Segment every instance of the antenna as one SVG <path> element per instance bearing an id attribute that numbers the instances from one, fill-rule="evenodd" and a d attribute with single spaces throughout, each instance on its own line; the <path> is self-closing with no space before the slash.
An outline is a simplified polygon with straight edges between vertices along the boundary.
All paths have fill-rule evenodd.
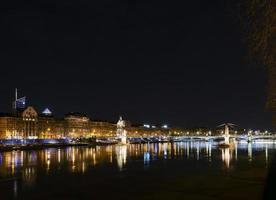
<path id="1" fill-rule="evenodd" d="M 17 107 L 16 103 L 17 105 L 17 99 L 18 95 L 17 88 L 15 88 L 15 99 L 12 103 L 12 108 L 15 115 L 16 113 Z"/>
<path id="2" fill-rule="evenodd" d="M 17 107 L 16 103 L 17 105 L 18 92 L 16 87 L 15 90 L 15 95 L 14 108 L 16 112 Z"/>
<path id="3" fill-rule="evenodd" d="M 17 88 L 15 88 L 15 101 L 17 101 Z"/>

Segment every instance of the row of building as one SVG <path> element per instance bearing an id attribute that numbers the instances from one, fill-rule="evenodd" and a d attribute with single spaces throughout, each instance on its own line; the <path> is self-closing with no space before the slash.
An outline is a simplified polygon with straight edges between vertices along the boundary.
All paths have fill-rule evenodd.
<path id="1" fill-rule="evenodd" d="M 116 123 L 104 121 L 98 121 L 90 119 L 88 116 L 80 113 L 68 113 L 62 118 L 56 118 L 49 109 L 46 108 L 43 112 L 39 113 L 33 106 L 26 106 L 26 97 L 17 98 L 17 93 L 16 91 L 15 99 L 13 103 L 13 109 L 12 113 L 0 113 L 0 139 L 33 139 L 40 138 L 38 139 L 55 138 L 79 138 L 102 137 L 116 137 L 117 129 Z M 131 125 L 131 123 L 127 121 L 126 126 L 128 137 L 139 137 L 160 136 L 164 136 L 168 135 L 173 136 L 196 135 L 222 135 L 221 130 L 198 129 L 194 129 L 170 128 L 166 125 L 159 126 L 146 124 L 142 125 Z M 236 131 L 232 134 L 241 134 L 243 131 Z"/>
<path id="2" fill-rule="evenodd" d="M 83 137 L 87 138 L 92 137 L 115 137 L 117 128 L 115 123 L 104 121 L 94 121 L 85 115 L 78 113 L 70 113 L 66 114 L 63 118 L 55 118 L 49 110 L 50 109 L 45 109 L 42 113 L 38 113 L 33 107 L 29 106 L 21 112 L 17 112 L 17 114 L 0 114 L 0 139 L 33 139 L 42 138 L 40 139 L 49 138 L 62 138 L 66 137 L 73 138 L 79 138 Z M 129 136 L 145 136 L 166 134 L 169 130 L 155 129 L 148 129 L 142 126 L 131 126 L 129 122 L 126 128 Z"/>
<path id="3" fill-rule="evenodd" d="M 48 109 L 41 113 L 38 113 L 33 107 L 29 106 L 21 112 L 17 112 L 16 116 L 15 114 L 2 114 L 0 117 L 0 138 L 4 138 L 8 139 L 15 138 L 19 139 L 24 138 L 34 139 L 37 138 L 58 138 L 69 137 L 86 136 L 91 133 L 90 129 L 91 125 L 88 117 L 75 113 L 70 114 L 66 115 L 63 119 L 54 118 Z M 109 125 L 112 126 L 112 124 Z"/>
<path id="4" fill-rule="evenodd" d="M 104 121 L 91 120 L 88 116 L 80 113 L 68 113 L 62 118 L 56 118 L 47 107 L 43 112 L 39 113 L 33 106 L 27 106 L 26 97 L 17 98 L 17 89 L 15 95 L 15 99 L 13 102 L 13 106 L 12 113 L 0 113 L 0 139 L 35 139 L 39 138 L 43 139 L 48 138 L 66 138 L 64 137 L 74 138 L 105 137 L 115 137 L 117 128 L 116 123 Z M 128 121 L 126 128 L 129 136 L 138 136 L 163 135 L 168 133 L 167 129 L 158 128 L 154 129 L 149 129 L 143 126 L 132 126 Z"/>
<path id="5" fill-rule="evenodd" d="M 55 138 L 87 138 L 96 137 L 100 138 L 109 137 L 117 137 L 117 124 L 113 122 L 94 120 L 92 120 L 84 114 L 78 113 L 68 113 L 62 118 L 56 118 L 49 109 L 46 109 L 40 113 L 35 110 L 34 107 L 29 106 L 23 109 L 17 109 L 16 112 L 6 114 L 4 113 L 0 113 L 0 139 L 33 139 L 40 138 L 38 139 Z M 188 129 L 178 128 L 174 127 L 174 128 L 163 125 L 159 126 L 146 124 L 142 125 L 133 125 L 129 122 L 126 122 L 126 128 L 128 137 L 139 137 L 162 136 L 201 136 L 222 135 L 223 131 L 218 129 L 212 130 L 204 128 Z M 237 131 L 231 130 L 233 134 L 242 134 L 243 131 Z"/>

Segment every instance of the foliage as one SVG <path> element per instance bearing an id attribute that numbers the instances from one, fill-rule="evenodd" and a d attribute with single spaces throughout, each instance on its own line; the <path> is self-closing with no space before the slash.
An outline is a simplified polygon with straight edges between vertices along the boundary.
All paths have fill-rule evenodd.
<path id="1" fill-rule="evenodd" d="M 251 59 L 257 60 L 267 67 L 268 75 L 268 89 L 267 108 L 276 113 L 276 0 L 244 0 L 238 4 L 242 12 L 241 13 L 243 27 L 246 34 L 246 41 L 248 45 L 249 55 Z"/>

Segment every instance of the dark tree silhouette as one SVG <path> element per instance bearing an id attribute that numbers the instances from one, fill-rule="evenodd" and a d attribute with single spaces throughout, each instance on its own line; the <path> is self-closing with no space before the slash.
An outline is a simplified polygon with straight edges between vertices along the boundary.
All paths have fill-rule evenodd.
<path id="1" fill-rule="evenodd" d="M 267 102 L 266 107 L 276 115 L 276 0 L 243 0 L 240 4 L 242 20 L 244 29 L 246 34 L 246 39 L 248 46 L 249 53 L 249 57 L 257 60 L 267 67 L 268 77 L 268 85 Z"/>

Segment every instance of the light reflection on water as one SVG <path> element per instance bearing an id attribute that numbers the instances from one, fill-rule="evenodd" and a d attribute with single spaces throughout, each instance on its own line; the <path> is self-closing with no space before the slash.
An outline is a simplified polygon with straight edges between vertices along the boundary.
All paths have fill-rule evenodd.
<path id="1" fill-rule="evenodd" d="M 60 170 L 70 173 L 75 173 L 84 174 L 89 170 L 93 170 L 93 168 L 110 167 L 116 168 L 120 171 L 127 170 L 128 163 L 134 161 L 141 161 L 145 167 L 149 167 L 151 163 L 157 160 L 192 160 L 196 162 L 202 161 L 211 162 L 214 160 L 219 161 L 224 169 L 230 169 L 235 166 L 236 162 L 240 159 L 240 153 L 243 158 L 247 158 L 248 163 L 253 162 L 260 154 L 262 159 L 261 161 L 268 165 L 272 151 L 276 149 L 276 145 L 272 143 L 237 144 L 232 148 L 220 149 L 211 142 L 192 142 L 143 144 L 120 145 L 89 147 L 79 147 L 53 148 L 36 151 L 20 151 L 4 152 L 0 153 L 0 180 L 4 180 L 14 178 L 14 183 L 13 190 L 16 198 L 18 187 L 18 178 L 27 186 L 33 186 L 36 182 L 38 172 L 48 174 Z"/>

